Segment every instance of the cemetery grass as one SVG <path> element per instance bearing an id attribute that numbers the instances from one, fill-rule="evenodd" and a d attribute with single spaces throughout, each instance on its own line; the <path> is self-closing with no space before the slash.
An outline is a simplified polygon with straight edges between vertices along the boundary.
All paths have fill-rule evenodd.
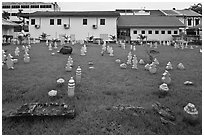
<path id="1" fill-rule="evenodd" d="M 129 51 L 129 44 L 125 51 L 115 44 L 109 44 L 114 49 L 114 57 L 110 57 L 107 53 L 101 56 L 101 47 L 93 44 L 88 44 L 88 48 L 86 56 L 80 56 L 80 51 L 81 45 L 77 44 L 73 47 L 73 54 L 71 55 L 74 61 L 73 71 L 69 72 L 65 72 L 65 65 L 67 61 L 68 55 L 63 55 L 55 52 L 59 49 L 50 52 L 45 44 L 41 43 L 32 45 L 30 52 L 31 62 L 26 65 L 23 61 L 23 56 L 21 46 L 18 46 L 21 51 L 18 58 L 19 62 L 14 66 L 15 70 L 7 70 L 6 66 L 2 66 L 2 116 L 6 115 L 10 112 L 15 110 L 24 103 L 41 102 L 41 103 L 50 102 L 66 103 L 71 105 L 75 105 L 77 114 L 74 119 L 62 118 L 23 118 L 13 119 L 2 117 L 2 134 L 7 135 L 9 134 L 14 135 L 18 134 L 22 135 L 33 134 L 37 135 L 48 134 L 70 134 L 74 135 L 79 134 L 92 134 L 96 135 L 109 134 L 119 134 L 123 135 L 134 134 L 187 134 L 202 134 L 202 56 L 199 52 L 200 47 L 193 50 L 188 49 L 182 50 L 174 49 L 173 47 L 163 46 L 158 47 L 159 54 L 153 54 L 160 62 L 157 68 L 157 74 L 152 74 L 144 70 L 144 65 L 138 65 L 138 70 L 132 70 L 130 66 L 126 69 L 121 69 L 115 61 L 118 57 L 123 62 L 127 62 L 127 55 Z M 152 104 L 158 101 L 163 105 L 168 107 L 172 110 L 176 117 L 175 125 L 171 124 L 162 124 L 159 115 L 152 110 Z M 174 69 L 170 71 L 172 81 L 169 93 L 164 97 L 159 96 L 158 92 L 158 88 L 161 83 L 161 77 L 166 65 L 170 60 L 173 65 Z M 199 112 L 199 122 L 195 125 L 191 125 L 183 120 L 183 107 L 190 102 L 195 104 Z M 147 115 L 139 117 L 119 112 L 113 111 L 111 107 L 122 104 L 142 107 L 146 110 Z M 71 76 L 75 76 L 75 70 L 79 64 L 82 69 L 82 80 L 80 85 L 76 85 L 75 90 L 75 97 L 71 98 L 67 98 L 67 84 Z M 145 47 L 140 46 L 136 46 L 136 50 L 132 53 L 137 55 L 138 59 L 142 58 L 147 63 L 148 57 L 145 51 Z M 14 55 L 14 50 L 17 45 L 8 45 L 1 48 Z M 61 77 L 65 79 L 65 84 L 60 88 L 56 86 L 56 80 Z M 48 97 L 48 91 L 53 89 L 58 90 L 58 95 L 54 98 Z M 176 69 L 176 65 L 181 62 L 185 65 L 186 70 L 180 70 Z M 194 82 L 194 86 L 186 86 L 182 83 L 188 80 Z M 88 61 L 93 61 L 95 69 L 89 69 Z M 53 56 L 50 54 L 53 52 L 57 53 Z"/>

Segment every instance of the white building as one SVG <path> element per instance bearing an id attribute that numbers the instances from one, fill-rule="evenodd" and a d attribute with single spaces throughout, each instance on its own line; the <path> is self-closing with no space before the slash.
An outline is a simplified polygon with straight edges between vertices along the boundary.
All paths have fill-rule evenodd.
<path id="1" fill-rule="evenodd" d="M 3 39 L 5 37 L 7 40 L 9 37 L 12 38 L 16 37 L 14 32 L 14 28 L 15 26 L 19 26 L 19 25 L 13 22 L 3 19 L 2 20 L 2 35 Z"/>
<path id="2" fill-rule="evenodd" d="M 25 18 L 18 17 L 17 14 L 20 12 L 25 14 L 32 13 L 38 11 L 60 11 L 60 8 L 56 2 L 53 3 L 49 2 L 2 2 L 2 14 L 5 10 L 5 12 L 9 12 L 8 13 L 10 20 L 16 23 L 20 24 L 22 25 L 14 27 L 14 31 L 17 35 L 17 33 L 22 31 L 20 30 L 23 28 L 25 32 L 29 32 L 28 28 L 29 20 Z M 22 27 L 23 25 L 25 27 Z"/>
<path id="3" fill-rule="evenodd" d="M 197 25 L 202 24 L 202 15 L 198 13 L 197 13 L 194 11 L 189 9 L 183 10 L 177 10 L 173 9 L 175 10 L 162 10 L 162 11 L 165 15 L 166 16 L 173 16 L 178 18 L 186 27 L 186 28 L 193 27 Z"/>
<path id="4" fill-rule="evenodd" d="M 38 11 L 60 11 L 60 8 L 57 3 L 43 2 L 2 2 L 2 12 L 4 11 L 8 12 L 10 16 L 10 20 L 15 21 L 19 21 L 19 18 L 17 16 L 17 12 L 18 14 L 19 10 L 23 13 L 32 13 Z"/>
<path id="5" fill-rule="evenodd" d="M 109 35 L 115 35 L 116 37 L 117 31 L 117 18 L 119 17 L 119 13 L 118 13 L 114 11 L 85 11 L 83 12 L 37 12 L 29 14 L 29 23 L 30 21 L 29 28 L 31 36 L 31 37 L 38 38 L 43 32 L 49 35 L 50 35 L 49 39 L 55 38 L 59 38 L 63 35 L 71 35 L 72 39 L 79 40 L 85 39 L 88 37 L 92 36 L 100 38 L 107 39 Z"/>
<path id="6" fill-rule="evenodd" d="M 168 41 L 172 40 L 172 35 L 179 35 L 179 31 L 180 29 L 185 27 L 185 25 L 175 17 L 161 16 L 152 16 L 142 15 L 138 16 L 132 15 L 122 15 L 124 16 L 120 16 L 118 20 L 118 37 L 122 39 L 124 39 L 128 41 L 136 41 L 140 40 L 138 38 L 139 34 L 142 34 L 146 36 L 148 41 Z"/>

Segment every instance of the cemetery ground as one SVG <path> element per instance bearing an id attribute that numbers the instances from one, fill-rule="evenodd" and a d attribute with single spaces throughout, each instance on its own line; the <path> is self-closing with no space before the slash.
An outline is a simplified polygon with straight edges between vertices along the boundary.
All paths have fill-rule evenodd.
<path id="1" fill-rule="evenodd" d="M 125 135 L 132 134 L 180 134 L 184 135 L 189 134 L 202 134 L 202 55 L 199 51 L 200 47 L 192 49 L 175 49 L 170 46 L 157 46 L 158 54 L 152 55 L 157 58 L 160 64 L 158 65 L 156 74 L 151 74 L 144 69 L 144 65 L 138 65 L 138 70 L 133 70 L 130 65 L 125 69 L 121 69 L 115 61 L 117 58 L 126 63 L 130 45 L 124 50 L 116 44 L 107 44 L 113 47 L 114 53 L 114 57 L 110 57 L 107 53 L 101 56 L 101 46 L 94 44 L 88 44 L 86 56 L 80 56 L 80 52 L 81 44 L 72 45 L 73 49 L 71 56 L 73 58 L 74 64 L 72 72 L 65 72 L 65 66 L 67 62 L 68 55 L 64 55 L 55 52 L 61 48 L 51 50 L 50 52 L 44 42 L 37 44 L 31 44 L 32 48 L 29 50 L 31 61 L 27 64 L 23 62 L 23 53 L 20 45 L 20 56 L 18 57 L 18 63 L 14 65 L 15 70 L 8 70 L 5 64 L 2 68 L 2 115 L 6 115 L 10 112 L 15 110 L 25 103 L 40 102 L 53 102 L 64 103 L 75 105 L 77 113 L 75 119 L 70 119 L 63 117 L 49 117 L 21 118 L 15 119 L 2 117 L 2 134 L 92 134 L 96 135 L 107 134 L 121 134 Z M 152 103 L 159 102 L 163 105 L 169 107 L 171 111 L 175 114 L 176 120 L 172 123 L 162 123 L 159 115 L 152 110 Z M 169 71 L 173 82 L 169 86 L 169 93 L 164 97 L 159 96 L 159 85 L 162 84 L 161 80 L 162 74 L 165 70 L 165 66 L 170 60 L 174 69 Z M 183 107 L 190 102 L 194 103 L 199 112 L 199 121 L 195 126 L 183 121 Z M 75 95 L 72 99 L 67 96 L 67 84 L 71 76 L 75 77 L 75 72 L 78 65 L 82 67 L 82 77 L 81 84 L 75 86 Z M 144 108 L 145 113 L 139 114 L 116 110 L 112 106 L 125 105 L 140 106 Z M 138 60 L 142 58 L 146 63 L 149 59 L 144 46 L 136 46 L 136 50 L 132 53 L 137 55 Z M 17 45 L 10 45 L 1 47 L 14 56 L 14 51 Z M 61 77 L 65 79 L 65 84 L 61 87 L 57 87 L 56 80 Z M 52 98 L 48 96 L 48 92 L 53 89 L 57 89 L 58 93 L 56 97 Z M 176 65 L 181 62 L 185 65 L 185 70 L 177 70 Z M 192 81 L 195 85 L 187 86 L 182 84 L 187 80 Z M 88 61 L 93 61 L 94 69 L 89 69 Z M 54 56 L 51 55 L 52 51 L 56 53 Z"/>

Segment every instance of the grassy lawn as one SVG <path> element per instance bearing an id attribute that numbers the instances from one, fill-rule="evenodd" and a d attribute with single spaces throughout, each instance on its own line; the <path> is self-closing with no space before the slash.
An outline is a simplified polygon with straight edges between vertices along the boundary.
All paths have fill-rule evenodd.
<path id="1" fill-rule="evenodd" d="M 19 46 L 21 52 L 18 58 L 19 62 L 14 66 L 15 70 L 8 70 L 5 64 L 2 69 L 2 110 L 5 115 L 25 103 L 38 102 L 65 102 L 76 106 L 77 115 L 74 119 L 60 118 L 29 118 L 16 119 L 2 118 L 2 134 L 127 134 L 202 134 L 202 55 L 199 51 L 200 47 L 193 50 L 189 49 L 182 50 L 174 49 L 173 47 L 163 46 L 158 47 L 159 54 L 153 54 L 160 62 L 157 68 L 157 74 L 151 74 L 144 69 L 144 65 L 138 65 L 138 70 L 132 70 L 130 66 L 126 69 L 121 69 L 115 61 L 118 57 L 121 61 L 126 63 L 130 45 L 124 50 L 115 44 L 108 44 L 113 47 L 115 57 L 111 57 L 107 54 L 101 57 L 101 47 L 97 45 L 91 44 L 87 44 L 87 52 L 86 56 L 80 56 L 80 51 L 81 45 L 77 44 L 73 46 L 73 54 L 71 55 L 74 61 L 74 66 L 72 72 L 65 72 L 65 65 L 67 61 L 68 55 L 64 55 L 57 53 L 53 57 L 50 53 L 55 52 L 60 48 L 51 52 L 45 44 L 33 44 L 30 52 L 31 62 L 26 65 L 23 61 L 23 56 L 21 46 Z M 176 116 L 175 126 L 170 124 L 165 125 L 161 123 L 159 116 L 152 111 L 152 104 L 157 101 L 170 108 Z M 175 69 L 169 71 L 171 75 L 172 81 L 168 95 L 162 98 L 158 96 L 158 88 L 161 83 L 162 74 L 165 70 L 165 66 L 170 60 Z M 131 116 L 108 108 L 118 104 L 123 104 L 144 107 L 148 113 L 140 118 L 136 116 Z M 199 112 L 199 123 L 196 125 L 191 125 L 183 121 L 183 107 L 190 102 L 195 104 Z M 81 86 L 77 85 L 75 89 L 75 98 L 68 98 L 67 93 L 67 84 L 71 76 L 75 76 L 75 70 L 79 64 L 82 69 L 82 77 Z M 145 62 L 149 59 L 143 46 L 137 46 L 133 53 L 137 55 L 138 59 L 142 58 Z M 2 48 L 13 55 L 16 45 L 3 46 Z M 59 88 L 56 84 L 56 80 L 62 76 L 66 81 L 63 87 Z M 57 97 L 53 99 L 48 96 L 48 90 L 57 89 L 58 93 Z M 180 70 L 176 69 L 176 65 L 181 62 L 185 65 L 186 70 Z M 185 86 L 183 83 L 188 80 L 194 82 L 194 86 Z M 88 61 L 93 61 L 95 69 L 89 69 Z"/>

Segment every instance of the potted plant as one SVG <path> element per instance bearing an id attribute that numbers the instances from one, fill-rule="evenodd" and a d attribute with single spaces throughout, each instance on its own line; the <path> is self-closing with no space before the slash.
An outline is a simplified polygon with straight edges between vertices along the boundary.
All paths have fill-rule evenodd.
<path id="1" fill-rule="evenodd" d="M 88 42 L 89 42 L 93 41 L 94 37 L 95 36 L 89 36 L 88 38 L 87 36 Z"/>
<path id="2" fill-rule="evenodd" d="M 65 43 L 69 43 L 71 38 L 71 36 L 66 34 L 63 36 L 65 39 L 64 43 L 65 41 Z"/>
<path id="3" fill-rule="evenodd" d="M 116 40 L 116 36 L 115 35 L 111 35 L 109 36 L 113 43 L 114 42 L 115 44 Z"/>
<path id="4" fill-rule="evenodd" d="M 40 42 L 46 42 L 48 36 L 51 36 L 43 32 L 40 36 L 39 39 L 40 37 Z"/>
<path id="5" fill-rule="evenodd" d="M 140 41 L 142 45 L 145 38 L 147 41 L 147 36 L 141 34 L 140 33 L 138 37 L 140 40 Z"/>
<path id="6" fill-rule="evenodd" d="M 22 30 L 18 35 L 19 44 L 22 44 L 23 41 L 29 39 L 27 38 L 31 35 L 28 33 L 27 34 Z"/>

